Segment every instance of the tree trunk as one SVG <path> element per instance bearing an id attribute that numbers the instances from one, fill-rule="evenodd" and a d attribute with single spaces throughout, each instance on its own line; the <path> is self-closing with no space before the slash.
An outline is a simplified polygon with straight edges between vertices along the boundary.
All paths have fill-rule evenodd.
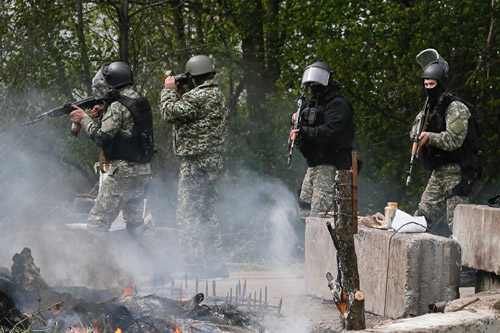
<path id="1" fill-rule="evenodd" d="M 276 89 L 275 84 L 281 74 L 279 61 L 280 51 L 284 42 L 285 30 L 281 29 L 279 21 L 280 0 L 267 0 L 267 26 L 265 39 L 266 51 L 266 79 L 269 83 L 269 87 L 272 92 Z"/>
<path id="2" fill-rule="evenodd" d="M 265 101 L 265 94 L 268 83 L 264 82 L 265 74 L 265 50 L 263 32 L 263 13 L 261 1 L 245 0 L 241 2 L 240 11 L 240 15 L 239 24 L 242 43 L 244 75 L 243 79 L 245 83 L 249 103 L 256 108 L 260 112 L 264 112 L 261 106 Z"/>
<path id="3" fill-rule="evenodd" d="M 171 6 L 173 13 L 173 19 L 174 43 L 172 46 L 173 49 L 178 49 L 183 50 L 187 49 L 187 39 L 190 36 L 186 36 L 185 29 L 186 22 L 184 14 L 186 12 L 182 0 L 171 0 Z M 169 60 L 169 65 L 178 68 L 172 68 L 175 72 L 179 73 L 184 72 L 185 64 L 190 56 L 189 51 L 186 50 L 185 52 L 177 53 L 173 56 L 175 60 Z"/>
<path id="4" fill-rule="evenodd" d="M 129 61 L 129 17 L 128 13 L 129 9 L 129 0 L 121 0 L 120 7 L 116 7 L 117 12 L 118 16 L 119 36 L 119 46 L 120 60 L 128 63 Z"/>
<path id="5" fill-rule="evenodd" d="M 83 8 L 82 4 L 82 0 L 75 0 L 77 8 L 77 28 L 76 26 L 80 50 L 80 56 L 82 64 L 82 69 L 84 82 L 86 91 L 88 95 L 92 95 L 92 87 L 90 71 L 90 62 L 88 56 L 88 50 L 85 39 L 84 28 Z"/>
<path id="6" fill-rule="evenodd" d="M 364 303 L 364 293 L 359 290 L 359 277 L 357 265 L 357 258 L 354 245 L 353 224 L 353 216 L 352 171 L 348 170 L 339 170 L 337 173 L 337 184 L 335 206 L 335 227 L 334 229 L 328 221 L 327 226 L 336 249 L 337 257 L 338 273 L 335 286 L 332 289 L 336 290 L 338 295 L 334 298 L 341 315 L 343 322 L 345 328 L 349 330 L 360 330 L 365 328 Z"/>

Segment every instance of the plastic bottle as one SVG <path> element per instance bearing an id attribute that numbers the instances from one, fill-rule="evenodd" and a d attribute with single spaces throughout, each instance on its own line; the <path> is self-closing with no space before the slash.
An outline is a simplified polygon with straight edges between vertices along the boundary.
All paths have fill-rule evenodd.
<path id="1" fill-rule="evenodd" d="M 398 205 L 397 202 L 388 202 L 386 207 L 385 208 L 384 213 L 385 220 L 384 218 L 385 226 L 387 228 L 391 227 L 397 208 Z"/>

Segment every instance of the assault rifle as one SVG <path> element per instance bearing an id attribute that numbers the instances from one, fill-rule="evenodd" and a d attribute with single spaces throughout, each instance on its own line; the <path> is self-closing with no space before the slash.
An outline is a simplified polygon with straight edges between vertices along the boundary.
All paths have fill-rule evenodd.
<path id="1" fill-rule="evenodd" d="M 301 105 L 305 98 L 304 94 L 302 94 L 297 101 L 298 108 L 295 114 L 295 120 L 291 127 L 291 130 L 298 129 L 299 129 L 301 120 Z M 289 151 L 288 157 L 287 164 L 289 167 L 291 164 L 293 150 L 295 142 L 295 137 L 293 140 L 290 135 L 289 137 L 287 146 L 287 150 Z"/>
<path id="2" fill-rule="evenodd" d="M 428 101 L 429 103 L 429 99 L 427 96 L 424 106 L 421 117 L 418 124 L 418 129 L 414 136 L 412 140 L 413 144 L 412 149 L 412 153 L 410 162 L 410 166 L 409 170 L 407 174 L 406 186 L 409 186 L 411 179 L 411 175 L 415 159 L 418 159 L 420 152 L 421 147 L 419 138 L 422 132 L 426 129 L 428 120 L 429 112 Z"/>
<path id="3" fill-rule="evenodd" d="M 116 101 L 119 96 L 115 90 L 112 90 L 103 97 L 99 98 L 92 96 L 82 100 L 73 102 L 68 102 L 63 105 L 46 112 L 38 115 L 27 122 L 23 123 L 23 126 L 30 125 L 41 121 L 47 118 L 52 117 L 57 117 L 62 115 L 72 113 L 70 112 L 74 111 L 73 104 L 83 109 L 93 108 L 96 105 L 101 105 L 105 103 L 103 102 L 110 103 Z M 73 124 L 72 129 L 72 135 L 77 136 L 79 132 L 79 128 Z"/>

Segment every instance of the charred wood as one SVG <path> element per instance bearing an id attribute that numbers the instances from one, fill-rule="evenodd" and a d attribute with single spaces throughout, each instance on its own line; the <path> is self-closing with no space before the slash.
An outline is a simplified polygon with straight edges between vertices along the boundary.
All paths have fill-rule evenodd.
<path id="1" fill-rule="evenodd" d="M 11 331 L 15 325 L 23 321 L 25 316 L 15 305 L 13 301 L 9 296 L 4 293 L 0 291 L 0 332 L 7 331 Z M 25 325 L 21 324 L 20 327 L 26 329 Z"/>
<path id="2" fill-rule="evenodd" d="M 354 211 L 353 188 L 353 170 L 339 170 L 337 173 L 337 183 L 335 203 L 335 224 L 333 228 L 331 223 L 327 221 L 327 227 L 335 247 L 337 256 L 338 274 L 335 282 L 331 274 L 327 273 L 328 284 L 332 292 L 333 297 L 339 311 L 344 328 L 350 330 L 360 330 L 366 328 L 364 310 L 364 294 L 359 289 L 359 275 L 357 265 L 357 258 L 354 245 L 354 218 L 357 212 Z"/>
<path id="3" fill-rule="evenodd" d="M 49 289 L 49 286 L 46 281 L 42 278 L 40 274 L 40 270 L 35 264 L 29 248 L 24 248 L 21 252 L 14 255 L 12 259 L 13 260 L 12 273 L 12 278 L 13 282 L 17 289 L 25 291 L 29 291 L 38 292 Z"/>

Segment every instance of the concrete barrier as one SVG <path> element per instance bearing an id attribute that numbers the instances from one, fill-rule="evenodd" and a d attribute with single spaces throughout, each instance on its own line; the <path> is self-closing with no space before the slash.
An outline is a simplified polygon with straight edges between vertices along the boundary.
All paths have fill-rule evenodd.
<path id="1" fill-rule="evenodd" d="M 360 288 L 365 294 L 365 309 L 379 315 L 394 318 L 406 317 L 410 314 L 420 315 L 428 312 L 428 305 L 442 301 L 449 301 L 457 298 L 460 278 L 460 247 L 456 241 L 426 233 L 396 234 L 392 232 L 359 226 L 359 232 L 355 236 L 355 242 L 360 280 Z M 305 269 L 306 291 L 310 294 L 327 299 L 331 299 L 325 276 L 326 272 L 330 271 L 336 279 L 337 274 L 336 251 L 326 226 L 327 220 L 333 223 L 333 219 L 317 218 L 308 218 L 306 222 L 305 247 Z"/>
<path id="2" fill-rule="evenodd" d="M 409 332 L 432 333 L 487 333 L 500 332 L 500 313 L 498 309 L 500 302 L 500 293 L 497 291 L 486 291 L 466 298 L 458 299 L 447 303 L 443 313 L 433 313 L 413 318 L 408 318 L 385 322 L 372 328 L 358 332 Z"/>
<path id="3" fill-rule="evenodd" d="M 499 249 L 500 237 L 500 209 L 482 205 L 458 205 L 455 210 L 454 221 L 454 235 L 462 248 L 462 264 L 466 266 L 500 275 L 500 253 Z"/>

